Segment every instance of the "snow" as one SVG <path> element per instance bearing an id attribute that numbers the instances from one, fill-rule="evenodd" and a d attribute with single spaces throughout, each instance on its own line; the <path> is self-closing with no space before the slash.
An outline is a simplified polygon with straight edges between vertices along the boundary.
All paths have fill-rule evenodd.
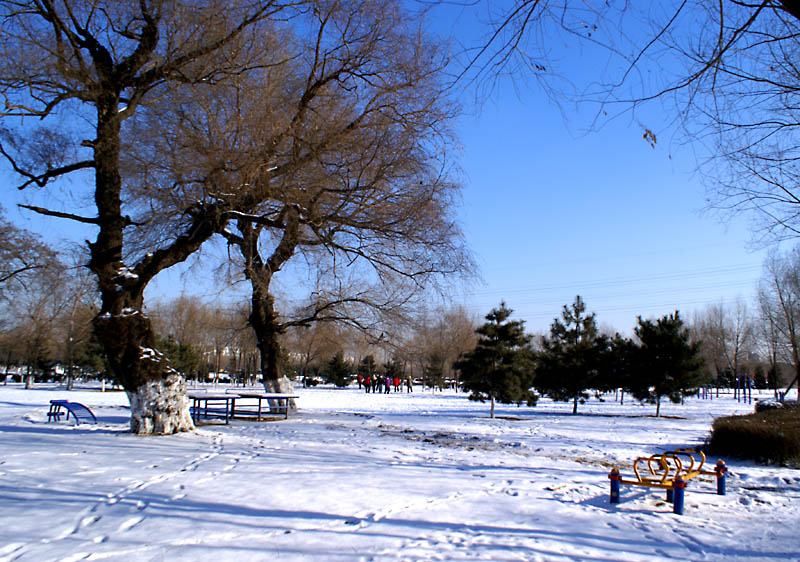
<path id="1" fill-rule="evenodd" d="M 377 395 L 329 388 L 297 389 L 299 412 L 286 420 L 264 422 L 242 421 L 203 424 L 193 433 L 144 438 L 127 433 L 129 412 L 125 394 L 86 387 L 70 392 L 50 384 L 27 390 L 13 383 L 0 388 L 0 561 L 83 560 L 327 560 L 609 560 L 630 561 L 659 560 L 800 560 L 800 471 L 729 459 L 728 495 L 718 497 L 712 476 L 689 482 L 683 516 L 674 515 L 661 490 L 624 486 L 620 505 L 608 504 L 608 472 L 615 464 L 629 478 L 634 457 L 703 443 L 715 416 L 753 411 L 753 404 L 741 404 L 729 397 L 661 406 L 666 417 L 652 418 L 653 406 L 592 399 L 573 417 L 570 405 L 542 400 L 537 408 L 498 406 L 499 419 L 488 418 L 488 406 L 451 392 Z M 98 416 L 98 425 L 46 421 L 50 398 L 82 402 Z"/>

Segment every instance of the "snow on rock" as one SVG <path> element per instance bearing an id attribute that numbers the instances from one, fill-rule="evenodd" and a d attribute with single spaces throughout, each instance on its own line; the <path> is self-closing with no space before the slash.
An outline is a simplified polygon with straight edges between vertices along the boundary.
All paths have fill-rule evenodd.
<path id="1" fill-rule="evenodd" d="M 715 416 L 751 412 L 754 406 L 726 398 L 663 406 L 665 418 L 654 419 L 652 406 L 589 400 L 578 415 L 568 414 L 572 405 L 541 400 L 537 408 L 498 406 L 496 419 L 488 418 L 488 405 L 471 402 L 461 393 L 366 394 L 355 389 L 297 388 L 299 411 L 285 420 L 270 422 L 210 422 L 189 433 L 155 437 L 130 435 L 125 393 L 98 393 L 96 388 L 67 392 L 60 387 L 40 385 L 30 390 L 12 384 L 0 387 L 0 473 L 5 491 L 0 496 L 0 560 L 196 560 L 211 557 L 217 561 L 282 560 L 521 560 L 718 561 L 798 560 L 796 530 L 800 517 L 800 471 L 729 459 L 728 495 L 716 496 L 713 478 L 693 479 L 686 491 L 684 516 L 674 515 L 661 490 L 623 487 L 621 504 L 608 504 L 608 472 L 613 465 L 630 476 L 632 459 L 677 447 L 703 444 Z M 98 417 L 98 426 L 46 422 L 49 399 L 66 398 L 88 405 Z"/>

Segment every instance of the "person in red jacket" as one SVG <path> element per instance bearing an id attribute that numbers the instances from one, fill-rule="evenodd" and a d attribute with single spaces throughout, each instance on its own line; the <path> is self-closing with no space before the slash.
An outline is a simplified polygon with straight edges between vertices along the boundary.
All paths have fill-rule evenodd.
<path id="1" fill-rule="evenodd" d="M 400 378 L 397 376 L 395 376 L 393 380 L 394 388 L 395 393 L 400 391 Z"/>

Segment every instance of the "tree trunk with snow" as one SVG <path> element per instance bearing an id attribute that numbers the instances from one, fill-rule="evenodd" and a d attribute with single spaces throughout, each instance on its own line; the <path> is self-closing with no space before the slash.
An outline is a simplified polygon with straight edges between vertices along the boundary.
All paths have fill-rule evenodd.
<path id="1" fill-rule="evenodd" d="M 131 411 L 130 426 L 131 432 L 142 435 L 151 434 L 161 435 L 193 430 L 194 426 L 190 414 L 185 381 L 182 376 L 169 365 L 169 361 L 155 347 L 155 336 L 149 319 L 139 311 L 127 307 L 120 314 L 102 313 L 95 320 L 95 331 L 103 344 L 115 379 L 123 386 L 129 399 Z"/>

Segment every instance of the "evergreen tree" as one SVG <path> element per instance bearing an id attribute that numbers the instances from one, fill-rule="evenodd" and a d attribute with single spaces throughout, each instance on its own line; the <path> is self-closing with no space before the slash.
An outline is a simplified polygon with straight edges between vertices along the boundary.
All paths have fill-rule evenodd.
<path id="1" fill-rule="evenodd" d="M 170 333 L 166 338 L 162 338 L 159 342 L 159 348 L 168 359 L 172 367 L 177 371 L 187 377 L 200 366 L 200 356 L 190 344 L 178 342 Z"/>
<path id="2" fill-rule="evenodd" d="M 357 372 L 366 378 L 367 376 L 372 377 L 375 373 L 377 369 L 377 366 L 373 355 L 368 355 L 363 357 L 359 363 L 357 370 Z"/>
<path id="3" fill-rule="evenodd" d="M 432 388 L 439 387 L 440 390 L 444 388 L 445 384 L 444 365 L 444 359 L 440 353 L 434 351 L 427 356 L 425 364 L 423 368 L 423 379 L 425 386 Z"/>
<path id="4" fill-rule="evenodd" d="M 604 390 L 612 391 L 621 390 L 620 404 L 624 404 L 625 391 L 630 392 L 635 380 L 635 363 L 637 348 L 636 344 L 630 339 L 624 337 L 617 333 L 614 338 L 608 340 L 609 345 L 602 355 L 602 363 L 599 387 Z"/>
<path id="5" fill-rule="evenodd" d="M 705 365 L 699 347 L 699 343 L 690 341 L 689 331 L 684 326 L 678 312 L 673 313 L 654 322 L 640 318 L 635 332 L 640 342 L 638 350 L 636 363 L 638 375 L 632 390 L 635 398 L 656 404 L 656 417 L 660 416 L 660 408 L 662 397 L 668 397 L 673 403 L 679 403 L 685 395 L 695 392 L 706 380 Z"/>
<path id="6" fill-rule="evenodd" d="M 594 313 L 587 315 L 585 303 L 578 294 L 572 305 L 563 307 L 561 319 L 557 318 L 552 323 L 549 337 L 542 338 L 542 350 L 538 355 L 536 374 L 537 388 L 556 401 L 573 401 L 572 414 L 577 414 L 579 400 L 585 400 L 588 396 L 586 390 L 603 386 L 601 371 L 604 365 L 605 353 L 610 345 L 608 338 L 598 334 Z"/>
<path id="7" fill-rule="evenodd" d="M 403 364 L 394 356 L 390 361 L 384 364 L 384 376 L 387 376 L 393 379 L 396 377 L 402 379 L 404 368 Z"/>
<path id="8" fill-rule="evenodd" d="M 338 387 L 346 387 L 352 382 L 351 367 L 344 359 L 342 351 L 338 351 L 327 364 L 324 371 L 324 376 L 327 383 L 332 384 Z"/>
<path id="9" fill-rule="evenodd" d="M 461 357 L 453 366 L 461 371 L 461 379 L 464 389 L 471 392 L 469 399 L 483 402 L 488 399 L 491 403 L 490 416 L 494 418 L 495 402 L 520 404 L 525 401 L 529 405 L 535 405 L 536 397 L 531 388 L 533 380 L 532 354 L 529 345 L 532 336 L 524 334 L 524 321 L 508 321 L 512 311 L 501 301 L 500 308 L 494 309 L 484 318 L 488 321 L 475 331 L 480 336 L 475 348 Z"/>

